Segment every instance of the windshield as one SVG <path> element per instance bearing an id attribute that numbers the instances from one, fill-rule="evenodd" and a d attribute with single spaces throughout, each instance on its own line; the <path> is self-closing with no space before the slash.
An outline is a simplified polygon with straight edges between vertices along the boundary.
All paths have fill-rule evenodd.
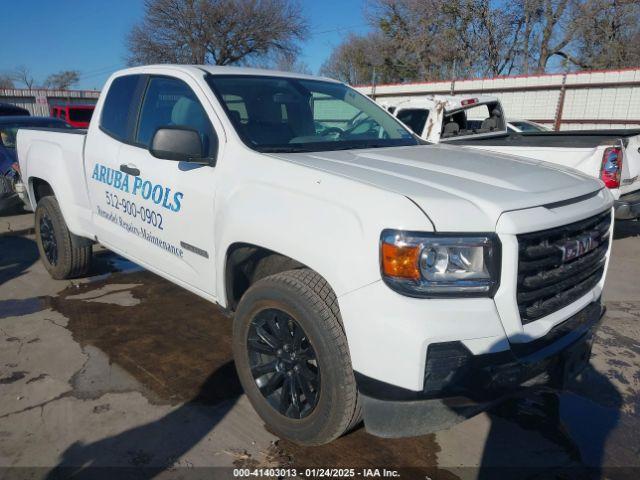
<path id="1" fill-rule="evenodd" d="M 208 83 L 224 107 L 236 130 L 245 143 L 251 148 L 263 152 L 285 152 L 316 151 L 417 145 L 418 141 L 402 124 L 370 100 L 349 87 L 339 83 L 291 78 L 238 75 L 209 75 Z"/>
<path id="2" fill-rule="evenodd" d="M 422 135 L 430 110 L 418 108 L 413 109 L 401 109 L 396 115 L 396 117 L 418 135 Z"/>
<path id="3" fill-rule="evenodd" d="M 17 132 L 19 128 L 70 128 L 66 123 L 59 120 L 52 119 L 49 121 L 30 123 L 26 122 L 20 123 L 0 124 L 0 145 L 1 145 L 7 148 L 16 149 L 16 142 Z"/>

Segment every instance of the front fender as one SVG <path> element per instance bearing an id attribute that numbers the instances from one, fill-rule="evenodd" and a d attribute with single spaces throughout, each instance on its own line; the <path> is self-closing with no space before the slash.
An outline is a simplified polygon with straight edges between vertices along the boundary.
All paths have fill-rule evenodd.
<path id="1" fill-rule="evenodd" d="M 224 268 L 229 247 L 236 242 L 253 244 L 285 255 L 311 268 L 324 277 L 339 296 L 380 279 L 379 260 L 379 238 L 383 228 L 402 228 L 416 230 L 432 230 L 431 225 L 425 215 L 406 197 L 342 178 L 331 177 L 318 171 L 319 179 L 300 179 L 286 186 L 257 181 L 245 183 L 222 202 L 224 209 L 216 214 L 217 249 L 216 258 L 218 269 L 217 280 L 219 301 L 226 303 Z"/>

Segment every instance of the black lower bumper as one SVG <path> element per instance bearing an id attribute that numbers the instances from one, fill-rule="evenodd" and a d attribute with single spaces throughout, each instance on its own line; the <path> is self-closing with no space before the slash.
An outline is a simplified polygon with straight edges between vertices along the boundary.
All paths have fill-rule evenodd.
<path id="1" fill-rule="evenodd" d="M 385 437 L 400 437 L 420 435 L 447 428 L 474 415 L 511 396 L 533 388 L 562 389 L 568 380 L 577 376 L 589 362 L 594 334 L 605 311 L 598 301 L 591 304 L 553 329 L 544 337 L 528 342 L 512 343 L 509 351 L 482 355 L 473 355 L 459 342 L 448 342 L 444 344 L 432 344 L 428 350 L 424 389 L 420 393 L 384 383 L 356 373 L 356 378 L 363 401 L 363 415 L 366 428 L 372 434 Z"/>
<path id="2" fill-rule="evenodd" d="M 631 220 L 640 217 L 640 191 L 636 191 L 622 196 L 614 203 L 615 214 L 615 218 L 621 220 Z"/>

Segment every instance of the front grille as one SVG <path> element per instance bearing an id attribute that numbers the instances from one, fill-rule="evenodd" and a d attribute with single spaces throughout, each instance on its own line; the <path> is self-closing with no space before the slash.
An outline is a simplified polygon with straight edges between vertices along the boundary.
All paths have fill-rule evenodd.
<path id="1" fill-rule="evenodd" d="M 518 235 L 519 252 L 517 290 L 517 301 L 522 323 L 526 324 L 550 314 L 574 302 L 593 288 L 602 279 L 609 242 L 609 231 L 611 224 L 611 213 L 607 211 L 593 217 L 567 225 L 537 232 Z"/>

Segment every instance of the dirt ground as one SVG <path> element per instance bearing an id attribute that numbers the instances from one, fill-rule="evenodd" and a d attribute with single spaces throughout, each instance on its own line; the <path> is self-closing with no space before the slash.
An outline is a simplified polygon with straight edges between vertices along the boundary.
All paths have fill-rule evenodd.
<path id="1" fill-rule="evenodd" d="M 617 226 L 605 298 L 608 311 L 596 340 L 591 365 L 570 389 L 562 394 L 538 393 L 513 399 L 448 430 L 417 438 L 388 440 L 373 437 L 360 428 L 328 445 L 306 449 L 281 440 L 267 431 L 242 392 L 234 368 L 230 347 L 231 319 L 221 309 L 107 251 L 98 250 L 90 278 L 71 281 L 52 281 L 40 263 L 32 233 L 32 214 L 24 213 L 0 217 L 0 478 L 93 478 L 100 473 L 106 478 L 229 478 L 233 467 L 344 468 L 357 468 L 356 476 L 366 476 L 366 468 L 398 470 L 402 478 L 464 479 L 525 478 L 640 478 L 640 223 L 628 223 Z"/>

